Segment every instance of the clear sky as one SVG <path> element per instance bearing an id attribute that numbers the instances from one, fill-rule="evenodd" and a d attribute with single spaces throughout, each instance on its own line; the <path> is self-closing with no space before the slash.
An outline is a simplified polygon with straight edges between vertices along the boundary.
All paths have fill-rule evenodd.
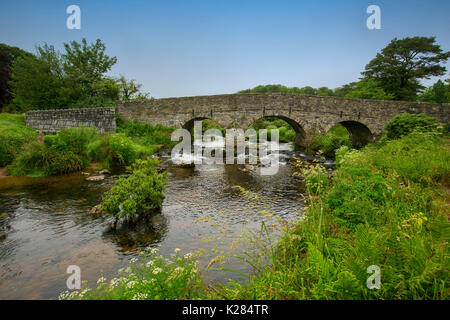
<path id="1" fill-rule="evenodd" d="M 450 50 L 450 1 L 414 0 L 364 1 L 360 0 L 320 1 L 210 0 L 206 1 L 136 0 L 119 1 L 115 0 L 41 0 L 37 1 L 11 0 L 0 0 L 0 42 L 34 52 L 35 45 L 47 43 L 61 49 L 64 43 L 86 37 L 90 43 L 99 38 L 105 42 L 108 54 L 118 58 L 118 62 L 109 73 L 114 76 L 124 75 L 143 84 L 143 89 L 155 97 L 187 96 L 231 93 L 261 84 L 279 84 L 302 87 L 308 85 L 315 87 L 326 86 L 333 88 L 358 79 L 366 64 L 395 37 L 400 38 L 408 36 L 435 36 L 444 50 Z M 66 8 L 73 3 L 81 7 L 81 30 L 69 30 L 66 26 Z M 368 30 L 366 26 L 366 8 L 373 3 L 381 8 L 381 30 Z"/>

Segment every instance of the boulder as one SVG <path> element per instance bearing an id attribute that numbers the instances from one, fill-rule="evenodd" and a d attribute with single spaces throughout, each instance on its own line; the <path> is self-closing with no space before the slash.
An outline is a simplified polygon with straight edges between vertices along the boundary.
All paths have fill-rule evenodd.
<path id="1" fill-rule="evenodd" d="M 103 175 L 99 175 L 97 176 L 92 176 L 85 179 L 85 180 L 90 181 L 101 181 L 105 179 L 105 176 Z"/>
<path id="2" fill-rule="evenodd" d="M 99 215 L 103 213 L 103 211 L 101 209 L 101 204 L 99 204 L 90 209 L 89 214 L 95 215 Z"/>

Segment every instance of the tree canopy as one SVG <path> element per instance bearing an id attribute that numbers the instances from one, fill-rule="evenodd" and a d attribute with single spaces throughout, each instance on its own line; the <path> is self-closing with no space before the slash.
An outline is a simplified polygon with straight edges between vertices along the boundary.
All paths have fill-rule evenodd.
<path id="1" fill-rule="evenodd" d="M 31 54 L 17 58 L 13 64 L 10 84 L 13 94 L 13 109 L 23 112 L 33 109 L 53 109 L 87 107 L 99 107 L 113 105 L 116 100 L 128 100 L 149 97 L 140 91 L 141 85 L 132 80 L 128 81 L 123 76 L 118 79 L 107 76 L 107 73 L 117 61 L 117 57 L 111 57 L 106 54 L 106 47 L 99 39 L 92 43 L 88 43 L 86 39 L 82 39 L 81 43 L 74 41 L 64 44 L 65 53 L 60 53 L 51 45 L 38 46 L 36 55 Z"/>
<path id="2" fill-rule="evenodd" d="M 435 37 L 408 37 L 403 39 L 394 38 L 389 44 L 378 53 L 375 58 L 366 65 L 365 70 L 362 74 L 366 79 L 373 79 L 377 80 L 386 93 L 393 95 L 396 100 L 415 100 L 417 94 L 423 87 L 420 83 L 420 79 L 428 79 L 432 76 L 441 76 L 445 74 L 446 70 L 444 65 L 450 56 L 450 52 L 444 52 L 438 44 L 435 44 Z"/>

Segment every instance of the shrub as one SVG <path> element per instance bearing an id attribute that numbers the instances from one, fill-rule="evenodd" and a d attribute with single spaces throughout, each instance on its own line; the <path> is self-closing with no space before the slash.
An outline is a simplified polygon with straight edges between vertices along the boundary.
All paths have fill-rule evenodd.
<path id="1" fill-rule="evenodd" d="M 159 174 L 155 167 L 158 162 L 156 159 L 149 159 L 145 160 L 138 160 L 128 169 L 133 173 L 128 177 L 122 177 L 117 180 L 111 190 L 103 195 L 102 205 L 102 210 L 110 214 L 116 221 L 133 222 L 137 220 L 140 216 L 150 214 L 161 207 L 164 197 L 163 191 L 167 180 L 166 173 Z"/>
<path id="2" fill-rule="evenodd" d="M 423 114 L 413 114 L 403 113 L 394 117 L 386 124 L 385 129 L 387 133 L 387 139 L 397 139 L 410 133 L 414 131 L 428 132 L 437 130 L 437 126 L 435 118 L 429 117 Z"/>
<path id="3" fill-rule="evenodd" d="M 44 176 L 59 174 L 64 174 L 79 171 L 88 166 L 90 159 L 87 152 L 87 143 L 98 134 L 95 128 L 69 128 L 59 132 L 57 135 L 48 135 L 44 137 L 42 142 L 37 141 L 27 144 L 14 160 L 11 165 L 7 167 L 8 172 L 13 175 L 21 175 Z"/>
<path id="4" fill-rule="evenodd" d="M 19 176 L 27 175 L 34 176 L 44 176 L 69 173 L 81 170 L 89 164 L 89 159 L 84 155 L 77 154 L 71 151 L 60 152 L 48 147 L 41 142 L 35 141 L 25 146 L 23 150 L 14 160 L 12 164 L 7 167 L 8 172 L 12 175 Z"/>

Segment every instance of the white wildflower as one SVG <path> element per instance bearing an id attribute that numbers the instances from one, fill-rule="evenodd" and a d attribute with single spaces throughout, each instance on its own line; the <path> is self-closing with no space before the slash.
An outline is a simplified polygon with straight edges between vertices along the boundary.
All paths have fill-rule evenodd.
<path id="1" fill-rule="evenodd" d="M 153 274 L 157 275 L 158 274 L 162 272 L 162 269 L 160 268 L 156 268 L 153 270 Z"/>

